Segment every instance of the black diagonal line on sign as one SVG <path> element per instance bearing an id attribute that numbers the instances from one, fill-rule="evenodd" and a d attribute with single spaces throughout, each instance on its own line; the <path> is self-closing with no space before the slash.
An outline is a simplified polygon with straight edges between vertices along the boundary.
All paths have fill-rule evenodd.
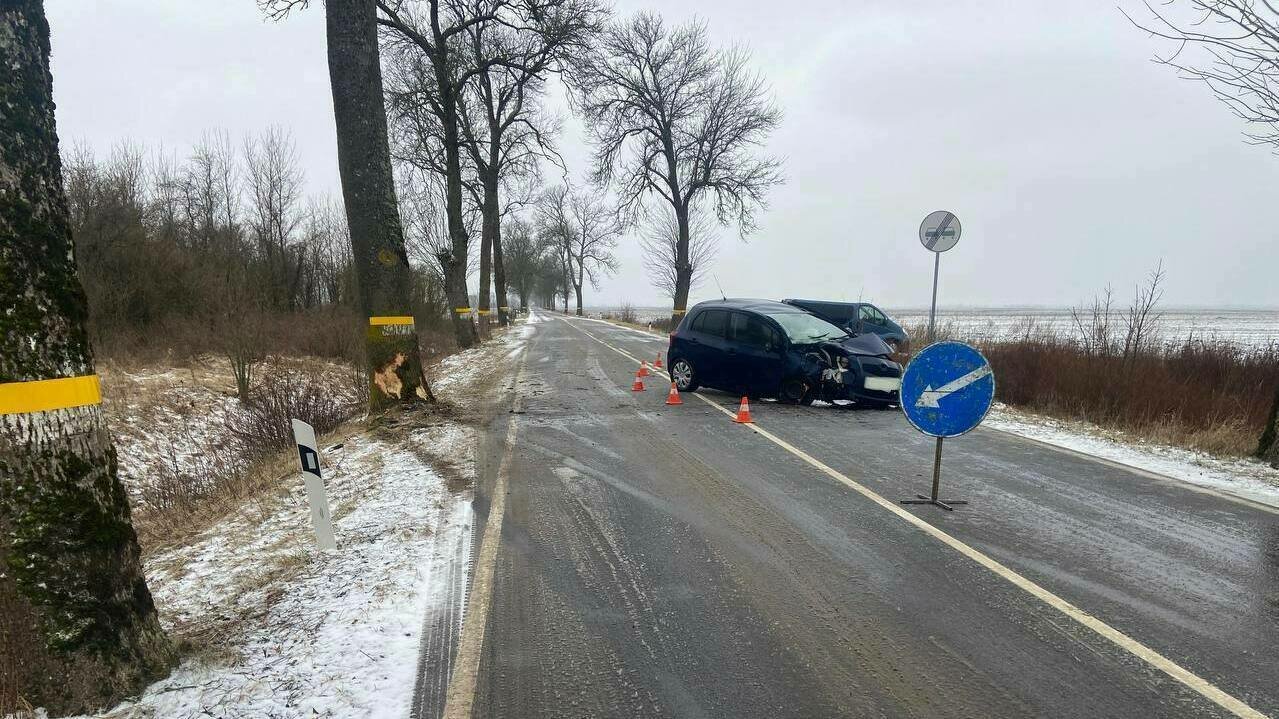
<path id="1" fill-rule="evenodd" d="M 933 236 L 931 241 L 926 243 L 926 248 L 931 250 L 941 238 L 944 232 L 956 216 L 951 213 L 947 212 L 945 216 L 941 222 L 933 232 Z"/>

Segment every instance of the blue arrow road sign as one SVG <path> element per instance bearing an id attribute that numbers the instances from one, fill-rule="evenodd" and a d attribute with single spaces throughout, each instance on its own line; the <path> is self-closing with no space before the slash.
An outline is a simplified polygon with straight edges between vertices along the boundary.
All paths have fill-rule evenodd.
<path id="1" fill-rule="evenodd" d="M 910 423 L 924 434 L 936 437 L 955 437 L 970 431 L 981 423 L 994 400 L 995 381 L 989 363 L 977 349 L 962 342 L 946 341 L 928 346 L 913 357 L 903 375 L 900 396 L 901 407 Z"/>

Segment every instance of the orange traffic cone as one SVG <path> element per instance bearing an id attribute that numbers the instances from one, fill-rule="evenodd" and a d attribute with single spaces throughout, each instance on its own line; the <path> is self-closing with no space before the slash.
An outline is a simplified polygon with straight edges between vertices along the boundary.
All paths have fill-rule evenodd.
<path id="1" fill-rule="evenodd" d="M 669 394 L 665 402 L 666 405 L 681 405 L 682 401 L 677 388 L 675 382 L 672 382 Z"/>
<path id="2" fill-rule="evenodd" d="M 659 369 L 663 369 L 662 354 L 659 352 L 657 355 L 654 365 L 655 368 Z"/>
<path id="3" fill-rule="evenodd" d="M 638 371 L 632 386 L 632 391 L 636 392 L 645 391 L 645 387 L 642 378 L 642 376 Z"/>
<path id="4" fill-rule="evenodd" d="M 734 419 L 735 422 L 740 423 L 753 423 L 750 412 L 749 402 L 747 397 L 743 395 L 738 413 Z"/>
<path id="5" fill-rule="evenodd" d="M 637 373 L 639 377 L 646 377 L 650 375 L 650 372 L 648 367 L 647 362 L 642 362 L 640 368 Z"/>

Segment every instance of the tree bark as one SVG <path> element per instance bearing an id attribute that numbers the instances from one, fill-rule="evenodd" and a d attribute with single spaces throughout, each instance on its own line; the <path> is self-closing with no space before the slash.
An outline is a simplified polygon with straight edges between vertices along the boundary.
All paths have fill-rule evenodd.
<path id="1" fill-rule="evenodd" d="M 498 202 L 498 179 L 495 171 L 488 171 L 483 179 L 481 247 L 478 298 L 478 313 L 481 336 L 487 336 L 490 315 L 492 311 L 491 302 L 491 272 L 493 264 L 493 256 L 494 240 L 500 220 L 500 210 Z M 489 167 L 497 167 L 491 163 Z"/>
<path id="2" fill-rule="evenodd" d="M 8 385 L 17 401 L 0 401 L 0 716 L 18 710 L 20 699 L 59 714 L 89 712 L 137 692 L 171 667 L 175 654 L 161 627 L 143 573 L 126 493 L 117 475 L 116 455 L 97 400 L 97 381 L 86 331 L 87 301 L 77 276 L 57 142 L 49 64 L 49 31 L 41 0 L 0 1 L 0 197 L 0 385 Z M 47 385 L 26 384 L 44 379 L 86 388 L 74 400 L 52 401 Z M 42 406 L 22 405 L 49 398 Z"/>
<path id="3" fill-rule="evenodd" d="M 411 320 L 413 312 L 413 278 L 406 251 L 390 161 L 374 0 L 326 0 L 326 19 L 329 68 L 337 133 L 339 167 L 353 256 L 359 301 L 366 320 L 366 348 L 370 381 L 370 409 L 375 411 L 398 402 L 435 401 L 422 368 L 416 325 Z M 409 317 L 410 321 L 384 319 Z"/>
<path id="4" fill-rule="evenodd" d="M 452 79 L 447 76 L 447 61 L 443 60 L 436 64 L 437 85 L 440 89 L 440 104 L 447 109 L 442 120 L 446 161 L 446 214 L 451 244 L 449 256 L 440 258 L 445 275 L 445 288 L 450 307 L 456 339 L 461 348 L 473 347 L 478 341 L 475 328 L 470 319 L 469 298 L 466 282 L 469 236 L 465 228 L 463 213 L 463 190 L 461 177 L 460 138 L 456 112 L 457 102 Z M 446 44 L 441 44 L 437 52 L 445 52 Z"/>
<path id="5" fill-rule="evenodd" d="M 493 255 L 494 288 L 496 297 L 499 325 L 505 327 L 509 324 L 508 290 L 506 280 L 502 244 L 502 233 L 500 219 L 495 228 L 492 247 Z"/>
<path id="6" fill-rule="evenodd" d="M 1279 388 L 1276 388 L 1274 403 L 1259 442 L 1257 453 L 1259 457 L 1268 462 L 1272 467 L 1279 468 Z"/>
<path id="7" fill-rule="evenodd" d="M 670 329 L 674 330 L 682 320 L 687 310 L 688 297 L 690 293 L 693 269 L 689 259 L 690 229 L 688 207 L 675 207 L 678 229 L 677 252 L 675 274 L 675 290 L 673 298 L 673 310 Z"/>

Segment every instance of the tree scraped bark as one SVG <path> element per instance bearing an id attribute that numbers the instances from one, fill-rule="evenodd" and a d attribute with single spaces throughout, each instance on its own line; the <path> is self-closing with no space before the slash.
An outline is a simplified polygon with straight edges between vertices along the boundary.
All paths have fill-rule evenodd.
<path id="1" fill-rule="evenodd" d="M 329 67 L 337 132 L 339 166 L 361 306 L 367 318 L 413 315 L 413 284 L 395 192 L 389 149 L 374 0 L 326 0 L 326 17 Z M 422 369 L 417 331 L 414 324 L 370 324 L 366 328 L 366 348 L 370 377 L 370 410 L 375 411 L 398 402 L 435 401 Z"/>
<path id="2" fill-rule="evenodd" d="M 58 715 L 93 711 L 137 692 L 149 681 L 163 675 L 173 663 L 174 651 L 162 630 L 141 568 L 140 553 L 125 492 L 117 476 L 116 455 L 98 404 L 0 415 L 0 716 L 16 710 L 26 701 Z M 49 31 L 41 0 L 0 0 L 0 173 L 0 384 L 93 375 L 94 369 L 85 327 L 87 308 L 84 292 L 77 278 L 55 126 L 49 58 Z"/>

